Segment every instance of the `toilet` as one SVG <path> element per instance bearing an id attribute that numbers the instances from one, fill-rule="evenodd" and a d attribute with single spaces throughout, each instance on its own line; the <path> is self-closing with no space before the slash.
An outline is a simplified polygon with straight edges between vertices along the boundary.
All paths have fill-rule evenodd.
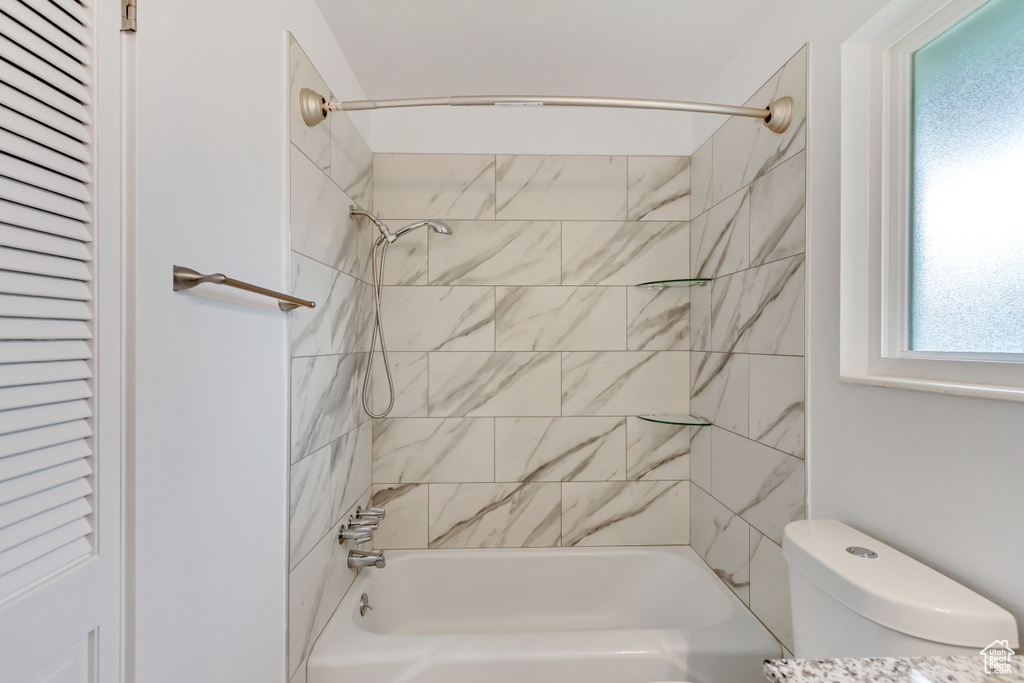
<path id="1" fill-rule="evenodd" d="M 1018 647 L 1017 623 L 1011 613 L 938 572 L 863 533 L 835 520 L 806 520 L 789 523 L 784 530 L 783 554 L 789 565 L 789 572 L 795 657 L 810 658 L 975 655 L 995 641 L 1009 641 L 1012 650 Z"/>
<path id="2" fill-rule="evenodd" d="M 995 641 L 1008 641 L 1011 649 L 1018 648 L 1017 624 L 1011 613 L 936 571 L 865 534 L 835 520 L 803 520 L 788 524 L 784 531 L 783 555 L 788 561 L 795 657 L 807 659 L 961 655 L 975 655 Z M 677 683 L 669 680 L 651 683 Z"/>

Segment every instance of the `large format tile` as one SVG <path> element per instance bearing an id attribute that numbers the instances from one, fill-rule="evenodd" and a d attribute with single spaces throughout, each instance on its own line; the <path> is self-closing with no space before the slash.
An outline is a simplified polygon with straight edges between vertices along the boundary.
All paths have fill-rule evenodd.
<path id="1" fill-rule="evenodd" d="M 793 640 L 788 568 L 788 564 L 780 547 L 754 529 L 750 529 L 750 609 L 788 649 L 792 650 L 794 646 Z"/>
<path id="2" fill-rule="evenodd" d="M 560 414 L 560 366 L 558 353 L 495 352 L 440 352 L 429 355 L 429 414 L 434 417 L 455 416 L 553 416 Z"/>
<path id="3" fill-rule="evenodd" d="M 383 277 L 380 277 L 380 250 L 375 259 L 379 279 L 386 285 L 428 285 L 428 236 L 432 231 L 428 229 L 417 229 L 406 234 L 388 246 L 385 257 Z M 372 274 L 368 270 L 367 281 L 372 282 Z M 375 229 L 371 237 L 375 241 L 378 235 Z"/>
<path id="4" fill-rule="evenodd" d="M 688 220 L 690 216 L 690 157 L 654 157 L 632 156 L 628 158 L 628 220 Z"/>
<path id="5" fill-rule="evenodd" d="M 497 219 L 509 220 L 552 219 L 573 220 L 621 220 L 627 217 L 627 158 L 617 156 L 561 156 L 497 155 Z"/>
<path id="6" fill-rule="evenodd" d="M 748 429 L 749 356 L 745 354 L 707 353 L 691 352 L 691 414 L 702 417 L 719 427 L 746 436 Z"/>
<path id="7" fill-rule="evenodd" d="M 338 525 L 342 520 L 347 510 L 353 507 L 370 487 L 372 479 L 372 422 L 366 419 L 359 427 L 348 432 L 330 444 L 329 448 L 331 471 L 331 493 L 333 525 Z"/>
<path id="8" fill-rule="evenodd" d="M 429 547 L 434 548 L 531 547 L 548 547 L 558 545 L 560 537 L 561 483 L 492 483 L 488 484 L 429 484 Z"/>
<path id="9" fill-rule="evenodd" d="M 713 283 L 690 287 L 690 332 L 691 346 L 693 350 L 708 351 L 712 349 L 712 299 Z"/>
<path id="10" fill-rule="evenodd" d="M 712 495 L 741 516 L 750 524 L 781 545 L 784 525 L 804 517 L 804 468 L 801 460 L 721 429 L 714 429 L 712 436 Z"/>
<path id="11" fill-rule="evenodd" d="M 426 352 L 394 352 L 389 349 L 388 355 L 395 392 L 394 405 L 388 417 L 426 417 L 428 413 L 428 356 Z M 389 397 L 387 375 L 379 350 L 373 356 L 372 386 L 371 390 L 374 413 L 379 414 L 387 408 Z M 360 383 L 366 369 L 360 368 Z"/>
<path id="12" fill-rule="evenodd" d="M 751 211 L 749 192 L 745 189 L 733 194 L 693 221 L 691 225 L 691 270 L 693 277 L 706 278 L 720 277 L 747 268 L 749 264 L 749 248 Z"/>
<path id="13" fill-rule="evenodd" d="M 806 47 L 804 47 L 757 92 L 747 102 L 745 106 L 763 108 L 779 97 L 788 96 L 794 98 L 795 108 L 793 121 L 783 134 L 774 133 L 756 120 L 739 117 L 729 118 L 713 136 L 713 187 L 714 201 L 718 202 L 805 148 L 806 128 Z"/>
<path id="14" fill-rule="evenodd" d="M 397 352 L 449 350 L 456 351 L 486 351 L 494 349 L 494 289 L 489 287 L 432 287 L 410 286 L 406 287 L 384 287 L 382 294 L 382 319 L 388 348 Z"/>
<path id="15" fill-rule="evenodd" d="M 428 548 L 428 486 L 423 484 L 405 484 L 383 485 L 375 484 L 373 488 L 372 506 L 386 509 L 386 518 L 374 535 L 373 546 L 378 549 L 402 548 L 400 549 Z"/>
<path id="16" fill-rule="evenodd" d="M 354 219 L 349 216 L 349 207 L 355 203 L 320 169 L 307 158 L 293 144 L 290 159 L 290 222 L 292 250 L 355 277 L 364 277 L 369 260 L 370 240 L 370 224 L 363 219 Z"/>
<path id="17" fill-rule="evenodd" d="M 750 239 L 750 263 L 755 266 L 805 252 L 805 153 L 801 152 L 753 182 L 751 188 Z"/>
<path id="18" fill-rule="evenodd" d="M 351 548 L 349 542 L 343 545 L 338 543 L 337 535 L 333 530 L 326 534 L 302 560 L 290 571 L 288 585 L 289 594 L 288 617 L 288 671 L 293 675 L 310 651 L 315 641 L 356 577 L 356 571 L 347 568 L 345 557 Z M 369 503 L 369 490 L 358 503 L 365 506 Z M 354 512 L 354 505 L 348 512 Z"/>
<path id="19" fill-rule="evenodd" d="M 805 410 L 804 357 L 750 355 L 749 435 L 752 439 L 799 457 L 804 456 L 804 418 Z"/>
<path id="20" fill-rule="evenodd" d="M 641 287 L 631 287 L 626 290 L 627 308 L 627 349 L 632 350 L 690 350 L 690 289 L 669 287 L 658 290 Z M 579 348 L 574 350 L 589 350 Z"/>
<path id="21" fill-rule="evenodd" d="M 302 662 L 298 669 L 289 680 L 289 683 L 307 683 L 306 673 L 308 662 L 308 655 Z"/>
<path id="22" fill-rule="evenodd" d="M 750 600 L 749 534 L 751 528 L 741 517 L 728 509 L 695 484 L 691 489 L 691 544 L 694 549 L 729 588 L 749 606 Z"/>
<path id="23" fill-rule="evenodd" d="M 690 214 L 691 218 L 695 218 L 713 206 L 712 187 L 712 169 L 713 159 L 712 150 L 713 138 L 709 138 L 691 155 L 691 166 L 690 181 L 691 187 Z"/>
<path id="24" fill-rule="evenodd" d="M 624 350 L 626 346 L 626 290 L 618 287 L 497 287 L 495 291 L 495 345 L 497 350 L 544 351 Z"/>
<path id="25" fill-rule="evenodd" d="M 562 354 L 562 414 L 567 415 L 618 415 L 623 416 L 650 413 L 686 413 L 689 408 L 688 392 L 689 380 L 689 352 L 639 352 L 575 352 Z"/>
<path id="26" fill-rule="evenodd" d="M 715 280 L 712 290 L 712 350 L 785 355 L 804 355 L 804 302 L 805 280 L 804 255 L 799 255 Z"/>
<path id="27" fill-rule="evenodd" d="M 289 573 L 288 650 L 289 672 L 293 674 L 310 650 L 313 643 L 327 621 L 326 607 L 322 600 L 336 573 L 331 561 L 336 552 L 337 541 L 328 535 L 319 540 L 312 551 Z M 351 571 L 350 585 L 356 573 Z"/>
<path id="28" fill-rule="evenodd" d="M 342 111 L 335 111 L 330 115 L 328 120 L 331 132 L 331 163 L 330 174 L 335 183 L 340 187 L 362 207 L 372 210 L 373 155 L 365 141 L 347 114 Z"/>
<path id="29" fill-rule="evenodd" d="M 496 418 L 495 423 L 495 480 L 501 482 L 548 481 L 591 481 L 622 480 L 625 475 L 625 422 L 620 418 Z"/>
<path id="30" fill-rule="evenodd" d="M 578 285 L 634 285 L 646 281 L 684 278 L 688 276 L 690 239 L 688 222 L 566 222 L 562 229 L 562 283 Z"/>
<path id="31" fill-rule="evenodd" d="M 477 482 L 494 481 L 495 465 L 495 438 L 494 421 L 490 418 L 391 418 L 376 421 L 373 428 L 373 480 L 378 483 Z"/>
<path id="32" fill-rule="evenodd" d="M 291 313 L 291 353 L 292 357 L 368 351 L 372 306 L 372 288 L 365 282 L 292 251 L 292 281 L 291 290 L 295 295 L 315 301 L 317 305 L 314 309 L 298 308 Z"/>
<path id="33" fill-rule="evenodd" d="M 689 542 L 689 482 L 642 481 L 638 482 L 568 482 L 563 484 L 562 542 L 564 546 L 631 545 L 660 545 L 685 544 Z"/>
<path id="34" fill-rule="evenodd" d="M 331 442 L 357 425 L 361 418 L 361 409 L 358 397 L 360 385 L 360 370 L 366 357 L 363 352 L 337 355 L 297 358 L 292 360 L 291 385 L 291 461 L 294 462 Z"/>
<path id="35" fill-rule="evenodd" d="M 330 449 L 325 447 L 291 465 L 290 472 L 289 529 L 289 566 L 294 567 L 316 544 L 328 530 L 332 522 L 330 463 Z"/>
<path id="36" fill-rule="evenodd" d="M 429 239 L 429 263 L 430 283 L 437 285 L 556 285 L 560 283 L 561 232 L 559 223 L 554 221 L 458 221 L 451 223 L 453 235 L 445 236 L 431 233 Z"/>
<path id="37" fill-rule="evenodd" d="M 690 450 L 690 478 L 694 483 L 707 491 L 711 490 L 712 486 L 711 435 L 716 428 L 711 426 L 691 427 Z"/>
<path id="38" fill-rule="evenodd" d="M 310 89 L 328 99 L 332 97 L 330 90 L 296 41 L 289 36 L 289 91 L 288 96 L 290 141 L 315 164 L 324 171 L 329 172 L 331 159 L 331 128 L 325 123 L 310 127 L 303 121 L 300 111 L 300 91 L 304 88 Z"/>
<path id="39" fill-rule="evenodd" d="M 690 478 L 690 428 L 649 422 L 635 417 L 628 417 L 626 421 L 627 439 L 626 446 L 627 478 L 631 480 L 684 480 Z"/>
<path id="40" fill-rule="evenodd" d="M 490 155 L 408 154 L 376 154 L 374 158 L 374 205 L 379 217 L 408 220 L 427 219 L 453 220 L 458 219 L 493 219 L 495 215 L 495 174 L 494 157 Z"/>

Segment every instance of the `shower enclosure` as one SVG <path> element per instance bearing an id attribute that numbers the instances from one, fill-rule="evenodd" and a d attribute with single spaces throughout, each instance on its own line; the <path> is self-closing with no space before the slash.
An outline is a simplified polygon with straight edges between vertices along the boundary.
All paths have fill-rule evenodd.
<path id="1" fill-rule="evenodd" d="M 353 155 L 332 155 L 328 173 L 302 145 L 350 130 L 344 111 L 330 113 L 327 124 L 307 127 L 294 107 L 293 143 L 306 176 L 326 178 L 309 197 L 305 216 L 335 216 L 332 237 L 293 239 L 298 255 L 307 245 L 347 239 L 344 260 L 345 323 L 330 326 L 353 338 L 315 357 L 293 347 L 292 583 L 290 667 L 297 673 L 313 648 L 327 653 L 335 626 L 323 629 L 355 577 L 343 567 L 347 546 L 337 545 L 337 526 L 357 504 L 386 508 L 372 547 L 388 551 L 388 568 L 363 571 L 361 593 L 419 553 L 482 558 L 490 548 L 536 548 L 536 559 L 575 551 L 559 547 L 654 546 L 670 554 L 688 545 L 734 595 L 733 605 L 750 609 L 785 647 L 790 641 L 784 562 L 778 545 L 784 523 L 803 516 L 804 51 L 799 53 L 746 103 L 759 110 L 783 96 L 793 96 L 793 121 L 781 135 L 747 119 L 730 119 L 690 157 L 560 156 L 485 154 L 364 154 L 363 178 L 374 178 L 346 200 L 333 162 Z M 387 418 L 368 422 L 360 406 L 357 367 L 366 370 L 377 291 L 395 395 L 378 390 L 374 410 L 393 404 Z M 437 217 L 456 235 L 413 228 L 392 244 L 365 214 L 399 224 Z M 388 247 L 386 273 L 369 260 L 374 241 Z M 388 598 L 370 594 L 375 621 Z M 329 92 L 311 78 L 292 87 Z M 383 391 L 387 378 L 378 365 L 374 385 Z M 347 216 L 351 204 L 364 212 L 356 222 Z M 382 647 L 399 636 L 376 634 Z M 581 583 L 598 570 L 579 569 Z M 465 579 L 465 564 L 450 570 Z"/>

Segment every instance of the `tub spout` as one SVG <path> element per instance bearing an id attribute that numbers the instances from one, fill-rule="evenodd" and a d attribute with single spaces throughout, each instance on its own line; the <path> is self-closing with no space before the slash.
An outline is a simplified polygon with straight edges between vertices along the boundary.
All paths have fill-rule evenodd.
<path id="1" fill-rule="evenodd" d="M 383 551 L 378 551 L 370 552 L 355 550 L 351 550 L 348 555 L 347 563 L 349 568 L 356 569 L 367 567 L 385 568 L 385 559 Z"/>

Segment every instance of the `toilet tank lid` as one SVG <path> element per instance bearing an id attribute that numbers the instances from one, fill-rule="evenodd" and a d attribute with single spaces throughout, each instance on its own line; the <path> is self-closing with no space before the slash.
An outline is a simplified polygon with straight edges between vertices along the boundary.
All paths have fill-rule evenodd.
<path id="1" fill-rule="evenodd" d="M 877 623 L 908 635 L 944 644 L 983 648 L 997 640 L 1010 640 L 1012 649 L 1018 646 L 1016 621 L 1009 612 L 953 580 L 871 537 L 835 520 L 803 520 L 787 524 L 784 533 L 783 553 L 790 566 L 846 607 Z M 848 547 L 866 548 L 878 554 L 875 558 L 860 557 L 847 551 Z"/>

